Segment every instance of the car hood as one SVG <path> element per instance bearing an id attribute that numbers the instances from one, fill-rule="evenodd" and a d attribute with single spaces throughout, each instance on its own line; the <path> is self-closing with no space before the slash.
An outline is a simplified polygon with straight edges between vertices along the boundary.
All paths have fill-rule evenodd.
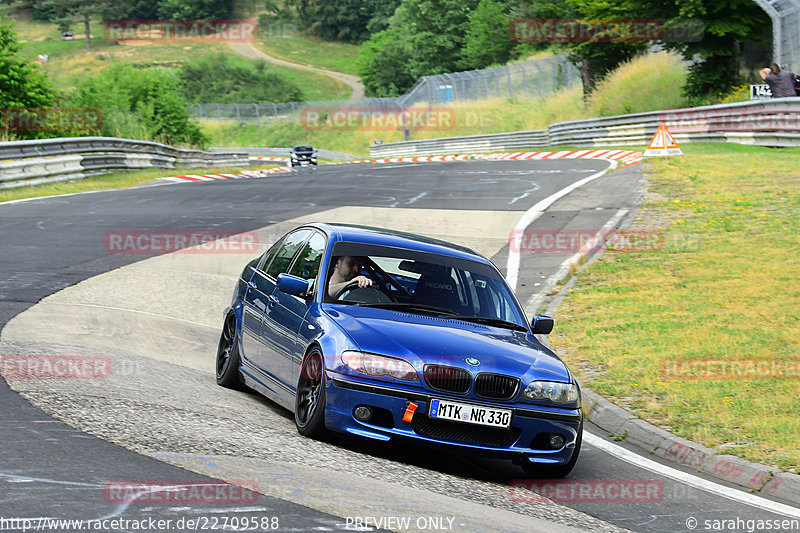
<path id="1" fill-rule="evenodd" d="M 419 371 L 423 364 L 444 364 L 468 369 L 472 372 L 492 372 L 529 378 L 565 382 L 570 381 L 570 374 L 565 364 L 556 356 L 545 348 L 530 333 L 433 316 L 412 314 L 400 311 L 332 304 L 326 307 L 327 314 L 349 335 L 362 351 L 399 357 L 411 362 Z M 475 358 L 481 363 L 476 366 L 467 365 L 466 358 Z"/>

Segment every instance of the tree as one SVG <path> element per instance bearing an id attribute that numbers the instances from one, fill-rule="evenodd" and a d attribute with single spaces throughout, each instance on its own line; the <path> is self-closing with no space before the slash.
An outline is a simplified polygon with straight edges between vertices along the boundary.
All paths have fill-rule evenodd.
<path id="1" fill-rule="evenodd" d="M 366 96 L 400 96 L 414 83 L 415 79 L 409 71 L 408 67 L 411 56 L 404 43 L 401 27 L 389 28 L 374 35 L 363 46 L 358 60 L 357 69 L 365 88 Z"/>
<path id="2" fill-rule="evenodd" d="M 13 30 L 13 21 L 6 23 L 0 17 L 0 112 L 5 109 L 34 108 L 51 107 L 54 96 L 49 81 L 35 66 L 30 64 L 19 55 L 21 48 L 16 34 Z M 8 124 L 2 124 L 2 115 L 0 114 L 0 128 L 7 135 Z"/>
<path id="3" fill-rule="evenodd" d="M 58 25 L 61 31 L 65 31 L 74 23 L 79 21 L 83 22 L 85 35 L 86 51 L 91 53 L 91 42 L 90 21 L 91 17 L 99 17 L 105 20 L 118 16 L 124 12 L 123 0 L 34 0 L 35 8 L 41 11 L 51 13 L 50 21 Z"/>
<path id="4" fill-rule="evenodd" d="M 411 56 L 410 73 L 415 79 L 427 75 L 458 71 L 469 25 L 469 15 L 477 7 L 478 0 L 403 0 L 396 12 L 394 19 L 403 31 Z"/>
<path id="5" fill-rule="evenodd" d="M 312 33 L 323 38 L 355 43 L 361 42 L 367 39 L 371 33 L 384 29 L 388 24 L 388 19 L 394 12 L 400 1 L 396 0 L 317 0 L 310 3 L 306 9 L 310 27 Z"/>
<path id="6" fill-rule="evenodd" d="M 174 20 L 203 20 L 226 19 L 230 17 L 233 11 L 233 0 L 160 0 L 158 7 L 158 13 L 160 18 Z"/>
<path id="7" fill-rule="evenodd" d="M 626 42 L 622 39 L 607 41 L 609 35 L 599 31 L 589 40 L 564 42 L 561 46 L 568 52 L 570 59 L 581 70 L 584 96 L 588 96 L 603 77 L 622 63 L 629 60 L 646 49 L 647 44 L 642 42 Z M 637 0 L 618 0 L 611 2 L 604 0 L 567 0 L 549 2 L 545 1 L 532 3 L 524 8 L 525 15 L 537 19 L 562 19 L 579 22 L 593 28 L 610 20 L 641 17 Z M 554 43 L 542 43 L 552 47 Z"/>
<path id="8" fill-rule="evenodd" d="M 693 61 L 685 88 L 686 95 L 692 99 L 701 99 L 707 96 L 716 97 L 728 93 L 732 87 L 740 83 L 739 60 L 741 43 L 750 40 L 762 43 L 768 42 L 771 34 L 772 23 L 764 11 L 751 0 L 644 0 L 640 8 L 650 16 L 667 20 L 667 25 L 680 28 L 682 23 L 693 21 L 699 23 L 703 31 L 700 39 L 680 39 L 664 43 L 667 48 L 681 53 L 686 60 Z"/>
<path id="9" fill-rule="evenodd" d="M 509 35 L 509 25 L 511 20 L 507 13 L 507 6 L 496 0 L 480 0 L 478 6 L 470 15 L 465 47 L 463 51 L 462 68 L 467 69 L 479 69 L 495 64 L 504 64 L 510 59 L 514 44 Z"/>

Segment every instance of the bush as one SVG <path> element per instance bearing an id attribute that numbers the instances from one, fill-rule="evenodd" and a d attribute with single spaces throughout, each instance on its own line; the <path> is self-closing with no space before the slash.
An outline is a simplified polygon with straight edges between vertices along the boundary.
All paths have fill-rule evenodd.
<path id="1" fill-rule="evenodd" d="M 101 111 L 103 120 L 100 130 L 95 134 L 156 141 L 174 145 L 204 146 L 208 140 L 196 124 L 190 121 L 185 101 L 180 94 L 177 77 L 172 72 L 163 70 L 141 70 L 122 64 L 112 67 L 84 81 L 71 96 L 71 105 L 77 107 L 96 108 Z"/>
<path id="2" fill-rule="evenodd" d="M 192 103 L 247 103 L 270 102 L 294 102 L 303 100 L 303 94 L 300 88 L 271 70 L 265 61 L 235 60 L 224 54 L 205 57 L 183 65 L 179 72 L 180 90 L 186 100 Z"/>

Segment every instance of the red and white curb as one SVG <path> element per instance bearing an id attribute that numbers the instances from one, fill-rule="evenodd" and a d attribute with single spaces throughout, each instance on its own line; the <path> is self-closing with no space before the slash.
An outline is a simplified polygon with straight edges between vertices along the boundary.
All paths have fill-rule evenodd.
<path id="1" fill-rule="evenodd" d="M 572 151 L 542 152 L 513 152 L 489 154 L 478 156 L 477 159 L 492 160 L 528 160 L 551 159 L 611 159 L 630 164 L 641 162 L 642 156 L 642 152 L 625 150 L 574 150 Z"/>
<path id="2" fill-rule="evenodd" d="M 331 162 L 325 164 L 332 165 L 367 163 L 375 164 L 417 162 L 434 162 L 476 160 L 494 161 L 556 159 L 593 159 L 616 160 L 623 163 L 627 166 L 641 162 L 642 158 L 642 152 L 625 150 L 572 150 L 574 151 L 540 152 L 514 152 L 483 154 L 444 155 L 377 159 L 368 159 Z M 220 174 L 188 175 L 159 178 L 162 180 L 175 182 L 223 180 L 228 179 L 259 178 L 272 174 L 293 171 L 287 167 L 277 167 L 264 170 L 244 171 L 240 174 Z M 249 159 L 280 162 L 288 162 L 288 159 L 268 156 L 254 156 Z"/>
<path id="3" fill-rule="evenodd" d="M 467 160 L 480 158 L 480 154 L 465 154 L 463 155 L 429 156 L 408 157 L 400 158 L 370 159 L 347 161 L 340 161 L 328 163 L 329 164 L 344 164 L 367 163 L 385 163 L 408 162 L 421 162 Z"/>
<path id="4" fill-rule="evenodd" d="M 250 156 L 249 158 L 250 160 L 267 161 L 285 162 L 289 162 L 289 158 L 284 157 L 270 156 Z"/>
<path id="5" fill-rule="evenodd" d="M 368 159 L 329 163 L 330 164 L 379 163 L 418 162 L 452 161 L 469 160 L 521 160 L 544 159 L 612 159 L 631 164 L 641 162 L 643 152 L 623 150 L 572 150 L 574 151 L 540 152 L 514 152 L 483 154 L 472 154 L 437 156 L 425 156 L 379 159 Z"/>
<path id="6" fill-rule="evenodd" d="M 239 174 L 215 174 L 193 175 L 186 175 L 158 178 L 161 180 L 173 182 L 187 182 L 210 181 L 233 180 L 264 177 L 270 174 L 285 172 L 290 172 L 290 169 L 285 167 L 278 167 L 274 168 L 261 170 L 249 170 L 243 171 Z"/>

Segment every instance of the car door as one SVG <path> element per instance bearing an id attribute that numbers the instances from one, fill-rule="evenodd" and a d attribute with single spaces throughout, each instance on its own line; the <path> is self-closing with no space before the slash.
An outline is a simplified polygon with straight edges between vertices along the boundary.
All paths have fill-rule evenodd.
<path id="1" fill-rule="evenodd" d="M 281 370 L 282 362 L 276 350 L 274 338 L 269 329 L 270 318 L 278 301 L 275 295 L 277 274 L 287 270 L 295 256 L 313 231 L 307 228 L 292 232 L 283 239 L 269 262 L 265 262 L 264 268 L 256 271 L 249 285 L 245 312 L 249 310 L 250 330 L 254 332 L 253 336 L 257 341 L 257 348 L 250 358 L 258 373 L 257 379 L 268 389 L 280 397 L 287 393 L 280 377 L 285 372 Z M 246 313 L 245 326 L 248 327 L 248 318 Z"/>
<path id="2" fill-rule="evenodd" d="M 275 290 L 274 283 L 266 277 L 265 269 L 269 266 L 276 253 L 280 248 L 283 238 L 267 251 L 261 259 L 250 266 L 249 272 L 246 270 L 243 276 L 247 286 L 243 299 L 242 360 L 245 364 L 256 364 L 263 341 L 264 334 L 263 327 L 263 316 L 267 310 L 269 302 L 268 298 Z"/>
<path id="3" fill-rule="evenodd" d="M 276 351 L 275 363 L 279 368 L 281 373 L 280 377 L 281 385 L 293 390 L 296 383 L 296 371 L 303 353 L 298 339 L 298 335 L 311 300 L 310 294 L 318 283 L 319 269 L 326 245 L 326 238 L 322 233 L 314 231 L 302 248 L 286 273 L 309 280 L 309 296 L 305 297 L 295 296 L 276 290 L 274 294 L 277 302 L 265 323 L 267 333 L 274 342 Z"/>

